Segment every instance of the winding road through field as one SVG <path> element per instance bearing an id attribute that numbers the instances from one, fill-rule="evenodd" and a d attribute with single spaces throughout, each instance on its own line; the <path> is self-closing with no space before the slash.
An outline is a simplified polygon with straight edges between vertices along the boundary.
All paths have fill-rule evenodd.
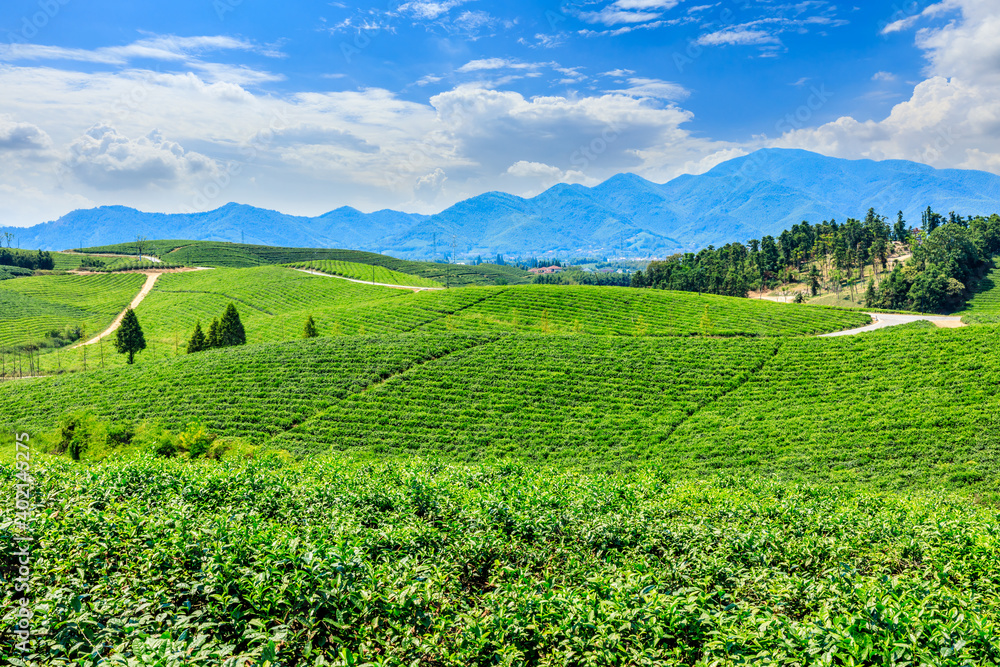
<path id="1" fill-rule="evenodd" d="M 95 344 L 104 338 L 114 333 L 120 325 L 128 308 L 134 309 L 138 307 L 146 297 L 152 290 L 160 275 L 164 273 L 172 273 L 199 270 L 208 270 L 208 268 L 200 268 L 182 269 L 156 270 L 139 272 L 146 276 L 146 280 L 139 292 L 134 298 L 126 310 L 123 310 L 115 319 L 107 329 L 97 336 L 85 342 L 74 345 L 69 349 L 76 349 L 83 346 Z M 77 271 L 76 273 L 85 275 L 87 273 Z"/>
<path id="2" fill-rule="evenodd" d="M 965 326 L 960 317 L 948 316 L 935 316 L 913 315 L 881 313 L 866 313 L 872 317 L 873 323 L 862 327 L 820 335 L 819 337 L 833 337 L 849 335 L 855 335 L 861 333 L 918 321 L 928 321 L 940 328 L 955 328 Z"/>

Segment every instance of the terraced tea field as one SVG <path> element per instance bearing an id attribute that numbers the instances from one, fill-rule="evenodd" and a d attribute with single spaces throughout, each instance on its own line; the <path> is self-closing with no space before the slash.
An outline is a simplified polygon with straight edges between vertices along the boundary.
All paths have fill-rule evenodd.
<path id="1" fill-rule="evenodd" d="M 430 280 L 453 287 L 476 285 L 500 285 L 529 283 L 533 277 L 530 273 L 516 267 L 485 264 L 475 266 L 403 260 L 390 256 L 361 251 L 317 248 L 292 248 L 205 241 L 152 241 L 149 251 L 167 262 L 181 265 L 226 268 L 242 268 L 319 261 L 336 261 L 379 266 L 389 270 Z M 134 254 L 134 243 L 85 248 L 84 252 L 102 252 Z"/>
<path id="2" fill-rule="evenodd" d="M 785 339 L 776 357 L 745 384 L 681 424 L 661 457 L 665 462 L 698 474 L 719 471 L 755 470 L 836 483 L 861 481 L 891 487 L 980 484 L 994 492 L 1000 477 L 1000 349 L 996 344 L 1000 328 L 983 326 L 960 329 L 891 329 L 858 336 L 832 339 Z"/>
<path id="3" fill-rule="evenodd" d="M 412 369 L 365 393 L 348 397 L 270 444 L 306 457 L 331 449 L 348 452 L 363 449 L 378 458 L 424 454 L 472 462 L 510 456 L 577 467 L 593 464 L 606 468 L 654 459 L 674 428 L 691 413 L 741 384 L 776 353 L 777 341 L 737 341 L 524 335 L 504 338 Z"/>
<path id="4" fill-rule="evenodd" d="M 399 338 L 444 346 L 455 353 L 409 368 L 363 393 L 336 389 L 356 346 L 378 347 L 363 335 L 319 339 L 327 348 L 304 342 L 216 351 L 170 362 L 0 386 L 6 427 L 52 428 L 66 411 L 89 406 L 107 419 L 162 421 L 176 427 L 189 418 L 206 419 L 214 430 L 306 456 L 335 451 L 366 459 L 424 456 L 464 462 L 508 457 L 565 468 L 624 469 L 659 461 L 684 476 L 699 477 L 722 471 L 744 474 L 763 471 L 791 479 L 914 488 L 929 486 L 976 487 L 993 494 L 1000 479 L 997 409 L 1000 404 L 1000 355 L 992 326 L 954 330 L 920 329 L 878 332 L 835 340 L 807 338 L 732 339 L 509 335 L 494 340 L 481 335 L 425 334 Z M 319 357 L 300 378 L 294 356 Z M 267 422 L 284 427 L 251 426 L 266 404 Z M 274 364 L 290 366 L 287 373 L 275 371 L 267 356 L 281 352 Z M 260 378 L 273 371 L 282 379 L 274 388 Z M 446 341 L 475 341 L 470 350 Z M 201 380 L 203 372 L 225 377 L 216 381 Z M 302 396 L 309 409 L 301 410 L 293 396 Z M 332 381 L 332 394 L 315 384 Z"/>
<path id="5" fill-rule="evenodd" d="M 977 287 L 976 293 L 966 304 L 965 308 L 957 313 L 962 315 L 963 322 L 970 324 L 991 324 L 1000 323 L 1000 267 L 992 269 Z"/>
<path id="6" fill-rule="evenodd" d="M 334 276 L 339 276 L 362 281 L 370 281 L 374 283 L 420 287 L 439 288 L 444 286 L 435 281 L 390 270 L 381 266 L 331 260 L 316 261 L 291 264 L 290 267 L 317 271 Z"/>
<path id="7" fill-rule="evenodd" d="M 4 403 L 3 424 L 37 432 L 59 422 L 63 414 L 86 409 L 104 420 L 134 424 L 146 420 L 181 430 L 191 421 L 201 421 L 221 435 L 240 436 L 257 443 L 288 429 L 328 407 L 334 401 L 417 364 L 471 346 L 488 342 L 486 337 L 455 335 L 451 336 L 404 336 L 389 338 L 343 337 L 205 351 L 160 363 L 43 378 L 0 385 Z"/>
<path id="8" fill-rule="evenodd" d="M 870 323 L 870 318 L 862 313 L 662 290 L 639 290 L 617 287 L 531 285 L 461 290 L 458 296 L 451 292 L 423 293 L 392 302 L 389 307 L 360 305 L 342 313 L 342 329 L 348 331 L 362 321 L 367 330 L 389 331 L 416 330 L 435 332 L 459 330 L 468 331 L 494 331 L 633 336 L 683 336 L 694 335 L 731 336 L 806 335 L 858 327 Z"/>
<path id="9" fill-rule="evenodd" d="M 0 282 L 0 347 L 21 346 L 41 342 L 51 330 L 61 331 L 70 326 L 84 326 L 88 334 L 94 334 L 106 327 L 131 301 L 145 281 L 145 276 L 134 274 L 109 274 L 85 276 L 65 275 L 49 275 L 19 278 Z"/>
<path id="10" fill-rule="evenodd" d="M 301 338 L 304 322 L 310 314 L 314 316 L 322 336 L 333 334 L 334 314 L 357 303 L 373 304 L 408 296 L 407 291 L 364 285 L 303 273 L 287 267 L 268 266 L 255 269 L 210 270 L 162 275 L 152 292 L 136 311 L 149 339 L 154 340 L 153 358 L 168 357 L 184 352 L 183 346 L 198 320 L 205 328 L 214 317 L 220 317 L 229 303 L 236 303 L 250 342 L 263 343 Z"/>

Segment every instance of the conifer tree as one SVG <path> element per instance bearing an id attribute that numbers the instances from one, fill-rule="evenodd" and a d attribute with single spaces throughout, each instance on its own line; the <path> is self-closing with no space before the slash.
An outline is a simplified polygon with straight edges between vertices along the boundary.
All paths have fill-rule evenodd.
<path id="1" fill-rule="evenodd" d="M 220 336 L 220 326 L 218 318 L 213 318 L 208 331 L 206 342 L 206 349 L 211 348 L 216 348 L 221 347 Z"/>
<path id="2" fill-rule="evenodd" d="M 196 323 L 194 331 L 187 345 L 187 353 L 192 353 L 204 350 L 209 347 L 207 339 L 201 328 L 199 319 Z"/>
<path id="3" fill-rule="evenodd" d="M 314 319 L 310 313 L 307 319 L 304 327 L 303 338 L 311 338 L 318 337 L 318 333 L 316 325 Z"/>
<path id="4" fill-rule="evenodd" d="M 146 348 L 146 343 L 141 327 L 133 310 L 128 308 L 118 329 L 117 328 L 114 344 L 115 349 L 120 353 L 128 355 L 127 364 L 134 364 L 134 357 L 136 353 Z"/>
<path id="5" fill-rule="evenodd" d="M 246 344 L 246 335 L 237 310 L 234 304 L 230 303 L 219 324 L 219 347 L 242 345 Z"/>

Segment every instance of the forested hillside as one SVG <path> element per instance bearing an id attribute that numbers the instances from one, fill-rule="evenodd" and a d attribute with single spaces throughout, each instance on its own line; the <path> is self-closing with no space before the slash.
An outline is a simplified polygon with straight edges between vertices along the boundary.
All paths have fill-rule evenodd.
<path id="1" fill-rule="evenodd" d="M 813 225 L 804 221 L 775 237 L 767 236 L 744 243 L 730 243 L 718 249 L 712 247 L 651 263 L 645 271 L 635 273 L 632 286 L 693 291 L 746 297 L 752 290 L 775 288 L 783 284 L 802 283 L 813 297 L 825 290 L 839 292 L 844 289 L 863 291 L 867 307 L 928 312 L 948 312 L 961 306 L 990 265 L 992 256 L 1000 251 L 1000 215 L 965 217 L 951 213 L 947 219 L 927 208 L 920 227 L 909 227 L 901 212 L 894 224 L 870 209 L 864 220 L 848 219 L 843 223 L 831 221 Z M 906 262 L 890 262 L 891 255 L 907 254 Z"/>

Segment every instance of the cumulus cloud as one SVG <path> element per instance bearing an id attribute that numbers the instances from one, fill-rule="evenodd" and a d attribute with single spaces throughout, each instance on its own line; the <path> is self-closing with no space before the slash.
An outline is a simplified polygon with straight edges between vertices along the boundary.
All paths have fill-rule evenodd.
<path id="1" fill-rule="evenodd" d="M 994 37 L 1000 30 L 1000 10 L 992 0 L 947 0 L 927 8 L 920 16 L 958 10 L 960 18 L 937 28 L 922 28 L 916 35 L 917 45 L 927 53 L 929 78 L 916 85 L 909 99 L 895 106 L 887 117 L 881 120 L 860 121 L 851 117 L 843 117 L 819 127 L 793 130 L 774 141 L 771 145 L 802 148 L 840 157 L 884 159 L 909 159 L 940 167 L 983 168 L 1000 174 L 1000 46 Z M 877 73 L 875 80 L 890 80 L 885 73 Z"/>
<path id="2" fill-rule="evenodd" d="M 195 175 L 210 175 L 216 171 L 216 164 L 209 158 L 198 153 L 185 151 L 179 144 L 166 140 L 157 130 L 135 140 L 119 134 L 115 128 L 104 124 L 97 124 L 70 145 L 70 155 L 65 164 L 66 168 L 85 185 L 101 190 L 139 189 L 155 185 L 168 186 Z"/>
<path id="3" fill-rule="evenodd" d="M 29 123 L 16 122 L 0 117 L 0 152 L 9 151 L 38 152 L 48 151 L 52 146 L 52 141 L 48 134 L 37 126 Z"/>

